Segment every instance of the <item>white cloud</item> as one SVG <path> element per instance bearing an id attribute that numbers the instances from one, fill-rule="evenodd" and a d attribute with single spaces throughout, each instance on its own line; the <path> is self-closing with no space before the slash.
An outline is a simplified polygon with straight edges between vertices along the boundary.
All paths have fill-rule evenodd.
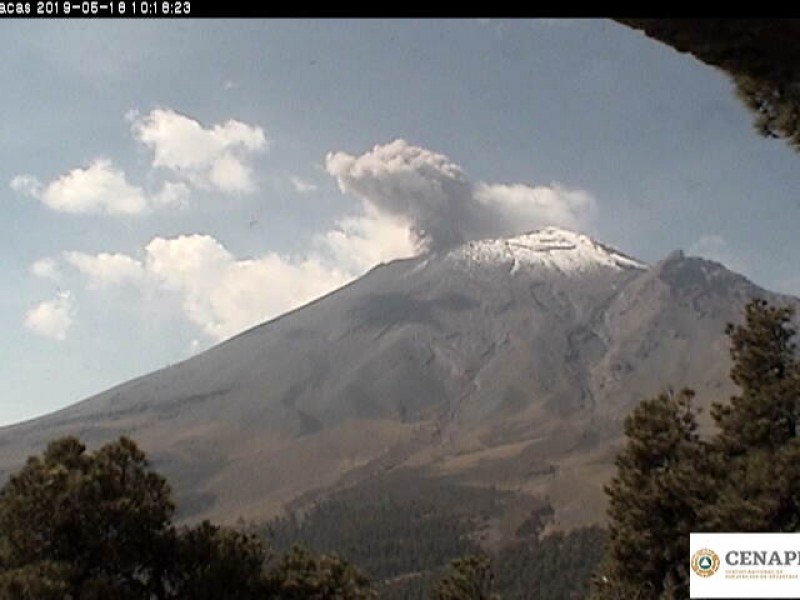
<path id="1" fill-rule="evenodd" d="M 243 164 L 240 160 L 231 155 L 227 154 L 218 158 L 212 163 L 208 172 L 208 180 L 213 186 L 222 191 L 227 192 L 249 193 L 255 191 L 256 187 L 252 179 L 251 173 L 248 167 Z"/>
<path id="2" fill-rule="evenodd" d="M 173 302 L 168 298 L 176 298 L 185 318 L 196 325 L 212 340 L 220 341 L 309 302 L 344 285 L 377 263 L 415 254 L 415 250 L 407 224 L 369 209 L 365 215 L 341 219 L 333 229 L 314 238 L 312 253 L 303 257 L 285 257 L 272 252 L 252 258 L 237 258 L 220 241 L 209 235 L 195 234 L 169 238 L 155 237 L 142 250 L 141 259 L 127 254 L 64 252 L 64 261 L 85 277 L 87 289 L 96 291 L 118 289 L 129 286 L 165 303 Z"/>
<path id="3" fill-rule="evenodd" d="M 60 269 L 57 260 L 51 257 L 45 257 L 36 261 L 32 264 L 30 269 L 31 273 L 37 276 L 55 281 L 59 281 L 61 277 Z"/>
<path id="4" fill-rule="evenodd" d="M 128 183 L 123 172 L 117 169 L 107 159 L 96 159 L 86 168 L 76 168 L 47 185 L 42 192 L 41 199 L 48 206 L 56 211 L 74 213 L 139 214 L 147 211 L 147 199 L 142 189 Z"/>
<path id="5" fill-rule="evenodd" d="M 64 252 L 65 261 L 85 277 L 87 289 L 96 290 L 132 286 L 143 292 L 170 292 L 177 296 L 185 317 L 198 326 L 211 339 L 219 341 L 300 306 L 345 284 L 376 263 L 414 254 L 414 248 L 407 225 L 375 212 L 363 216 L 341 219 L 334 229 L 313 239 L 316 250 L 304 257 L 284 257 L 272 252 L 252 258 L 238 258 L 213 236 L 197 234 L 169 238 L 155 237 L 143 249 L 141 260 L 127 254 Z"/>
<path id="6" fill-rule="evenodd" d="M 154 208 L 159 207 L 169 207 L 186 208 L 189 204 L 190 189 L 185 184 L 167 181 L 159 192 L 150 198 L 150 205 Z"/>
<path id="7" fill-rule="evenodd" d="M 126 254 L 69 252 L 63 254 L 65 262 L 83 275 L 89 290 L 118 289 L 127 286 L 168 303 L 165 292 L 178 299 L 185 317 L 215 341 L 221 341 L 246 329 L 298 307 L 345 284 L 377 263 L 414 254 L 415 250 L 407 224 L 368 208 L 364 215 L 343 218 L 329 231 L 313 238 L 314 251 L 303 257 L 285 257 L 272 252 L 252 258 L 237 258 L 219 241 L 210 235 L 194 234 L 171 238 L 155 237 L 142 250 L 141 259 Z"/>
<path id="8" fill-rule="evenodd" d="M 132 122 L 132 130 L 135 138 L 153 151 L 153 166 L 166 168 L 182 176 L 195 185 L 206 188 L 210 187 L 226 192 L 244 193 L 256 190 L 251 170 L 247 162 L 251 154 L 268 148 L 268 141 L 262 129 L 236 120 L 230 120 L 206 129 L 196 120 L 169 109 L 155 109 L 143 118 L 131 113 L 128 117 Z"/>
<path id="9" fill-rule="evenodd" d="M 311 182 L 304 180 L 299 177 L 295 176 L 290 176 L 290 181 L 292 185 L 296 192 L 302 194 L 314 192 L 318 189 L 317 185 Z"/>
<path id="10" fill-rule="evenodd" d="M 690 255 L 694 255 L 703 257 L 723 264 L 725 267 L 741 274 L 747 275 L 750 270 L 748 262 L 741 257 L 728 243 L 724 236 L 717 234 L 705 234 L 692 243 L 686 252 Z"/>
<path id="11" fill-rule="evenodd" d="M 156 238 L 147 245 L 145 262 L 148 273 L 156 277 L 163 287 L 177 291 L 182 295 L 184 309 L 188 318 L 202 327 L 206 334 L 218 340 L 224 339 L 254 325 L 292 309 L 346 283 L 351 277 L 339 269 L 327 267 L 317 258 L 313 257 L 302 260 L 290 260 L 273 253 L 252 259 L 237 259 L 218 241 L 210 236 L 197 234 L 168 239 Z"/>
<path id="12" fill-rule="evenodd" d="M 124 254 L 101 253 L 94 255 L 73 251 L 64 253 L 65 260 L 87 278 L 89 288 L 101 288 L 129 284 L 139 284 L 143 282 L 146 276 L 142 263 Z"/>
<path id="13" fill-rule="evenodd" d="M 596 217 L 596 200 L 584 190 L 570 190 L 557 183 L 547 186 L 532 186 L 524 184 L 490 184 L 480 183 L 475 186 L 474 196 L 477 201 L 487 208 L 489 213 L 497 219 L 498 235 L 516 234 L 532 228 L 555 225 L 567 228 L 583 228 Z"/>
<path id="14" fill-rule="evenodd" d="M 416 252 L 415 244 L 407 223 L 385 215 L 367 205 L 364 215 L 347 217 L 341 219 L 336 222 L 336 227 L 317 237 L 315 241 L 322 253 L 330 256 L 334 264 L 338 265 L 347 272 L 357 276 L 377 264 L 399 258 L 413 256 Z"/>
<path id="15" fill-rule="evenodd" d="M 385 145 L 378 145 L 358 157 L 342 152 L 329 153 L 326 158 L 326 171 L 336 178 L 341 192 L 351 194 L 376 211 L 407 222 L 417 242 L 428 249 L 437 250 L 470 240 L 516 234 L 546 225 L 586 228 L 595 216 L 596 203 L 588 192 L 568 189 L 558 184 L 547 186 L 512 185 L 472 183 L 461 168 L 447 157 L 399 139 Z"/>
<path id="16" fill-rule="evenodd" d="M 511 234 L 550 224 L 580 228 L 593 219 L 597 204 L 588 192 L 567 189 L 557 184 L 542 186 L 472 183 L 460 167 L 445 156 L 398 140 L 355 157 L 341 152 L 327 154 L 326 167 L 343 192 L 352 194 L 362 201 L 362 211 L 337 219 L 332 228 L 315 236 L 309 254 L 285 257 L 272 252 L 249 258 L 237 257 L 214 236 L 199 234 L 153 238 L 136 257 L 127 254 L 64 252 L 64 261 L 85 277 L 87 288 L 97 290 L 127 286 L 176 307 L 210 339 L 217 342 L 302 305 L 349 282 L 377 263 L 414 255 L 421 245 L 436 249 L 465 240 Z M 205 130 L 196 122 L 170 111 L 154 111 L 147 119 L 131 116 L 143 140 L 155 149 L 154 163 L 196 176 L 200 172 L 213 186 L 232 187 L 242 174 L 227 152 L 233 139 L 248 149 L 259 147 L 258 137 L 245 124 L 230 124 Z M 165 203 L 176 204 L 188 192 L 175 183 L 173 188 L 165 187 L 164 196 L 176 199 Z M 291 178 L 298 191 L 309 183 Z M 209 142 L 207 136 L 214 134 L 225 142 Z"/>
<path id="17" fill-rule="evenodd" d="M 28 174 L 20 174 L 11 179 L 10 185 L 11 189 L 15 192 L 22 195 L 26 195 L 37 198 L 41 195 L 42 185 L 36 177 Z"/>
<path id="18" fill-rule="evenodd" d="M 67 334 L 73 323 L 73 307 L 70 292 L 59 292 L 55 299 L 38 304 L 27 312 L 24 319 L 25 326 L 38 335 L 60 341 L 66 339 Z"/>
<path id="19" fill-rule="evenodd" d="M 149 197 L 143 189 L 128 182 L 123 171 L 117 168 L 107 159 L 100 158 L 94 160 L 85 168 L 76 168 L 57 178 L 44 187 L 35 177 L 28 175 L 19 175 L 13 178 L 10 185 L 14 191 L 39 199 L 51 209 L 61 212 L 81 214 L 134 215 L 146 213 L 158 208 L 173 205 L 182 206 L 186 204 L 188 199 L 188 188 L 182 183 L 165 182 L 161 191 Z"/>
<path id="20" fill-rule="evenodd" d="M 133 110 L 127 112 L 124 118 L 131 123 L 132 133 L 137 140 L 153 151 L 152 166 L 166 168 L 193 185 L 231 193 L 250 193 L 256 189 L 252 171 L 248 162 L 253 153 L 267 149 L 268 142 L 262 128 L 231 120 L 205 129 L 198 121 L 167 109 L 156 109 L 143 117 Z M 165 181 L 160 190 L 148 192 L 128 181 L 124 172 L 106 158 L 96 158 L 88 166 L 73 169 L 45 185 L 32 175 L 22 174 L 15 176 L 10 182 L 10 188 L 17 193 L 38 199 L 53 210 L 70 213 L 125 215 L 138 215 L 164 208 L 188 206 L 190 188 L 183 182 Z"/>
<path id="21" fill-rule="evenodd" d="M 316 255 L 301 259 L 286 258 L 273 253 L 253 258 L 238 259 L 216 239 L 208 235 L 195 234 L 168 238 L 155 237 L 144 247 L 142 260 L 123 254 L 102 253 L 94 255 L 77 252 L 65 252 L 65 260 L 85 277 L 89 289 L 105 289 L 131 285 L 143 291 L 158 290 L 177 294 L 185 316 L 211 338 L 219 341 L 312 300 L 348 282 L 354 275 Z"/>

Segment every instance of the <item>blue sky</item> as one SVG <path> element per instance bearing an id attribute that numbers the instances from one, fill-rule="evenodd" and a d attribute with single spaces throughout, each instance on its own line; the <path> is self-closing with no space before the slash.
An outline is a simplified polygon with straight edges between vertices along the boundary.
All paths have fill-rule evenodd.
<path id="1" fill-rule="evenodd" d="M 725 76 L 635 32 L 606 20 L 300 21 L 12 21 L 0 22 L 2 117 L 0 124 L 0 201 L 3 205 L 0 316 L 1 423 L 10 423 L 57 409 L 130 378 L 186 358 L 250 326 L 289 310 L 358 276 L 375 263 L 468 239 L 512 234 L 550 224 L 578 229 L 650 263 L 678 248 L 718 260 L 770 289 L 800 295 L 796 232 L 800 209 L 800 158 L 783 143 L 759 138 Z"/>

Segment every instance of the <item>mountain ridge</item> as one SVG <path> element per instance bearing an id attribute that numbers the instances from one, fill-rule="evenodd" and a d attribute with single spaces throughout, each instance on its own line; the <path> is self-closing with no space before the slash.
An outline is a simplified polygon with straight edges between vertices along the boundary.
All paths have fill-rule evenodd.
<path id="1" fill-rule="evenodd" d="M 515 490 L 522 504 L 540 505 L 544 498 L 554 506 L 553 524 L 566 527 L 598 521 L 603 513 L 602 483 L 608 476 L 621 433 L 621 420 L 638 401 L 670 386 L 694 386 L 702 403 L 729 396 L 726 322 L 739 320 L 745 303 L 753 295 L 798 302 L 763 290 L 718 263 L 674 253 L 651 267 L 583 235 L 552 227 L 523 235 L 525 248 L 507 247 L 510 240 L 475 242 L 447 251 L 381 264 L 347 285 L 300 308 L 248 330 L 192 358 L 119 385 L 55 413 L 0 430 L 0 478 L 55 436 L 74 433 L 94 445 L 120 434 L 132 435 L 174 483 L 181 515 L 188 519 L 264 519 L 343 487 L 351 487 L 399 468 L 472 486 L 492 486 Z M 573 245 L 593 253 L 563 259 Z M 515 508 L 498 521 L 528 518 Z M 493 250 L 472 260 L 474 248 Z"/>

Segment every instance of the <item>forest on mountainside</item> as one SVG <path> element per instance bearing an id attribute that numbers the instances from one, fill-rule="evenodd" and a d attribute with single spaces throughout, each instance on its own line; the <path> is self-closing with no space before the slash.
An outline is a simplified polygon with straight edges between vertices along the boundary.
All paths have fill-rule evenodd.
<path id="1" fill-rule="evenodd" d="M 503 505 L 514 500 L 514 494 L 494 489 L 428 479 L 409 470 L 377 478 L 364 484 L 332 494 L 301 514 L 275 519 L 259 531 L 270 545 L 279 552 L 299 543 L 318 553 L 335 553 L 364 570 L 376 583 L 381 599 L 427 599 L 430 588 L 453 561 L 458 557 L 486 552 L 486 534 Z M 494 590 L 504 598 L 536 598 L 552 600 L 584 597 L 588 591 L 590 576 L 604 552 L 607 535 L 603 529 L 594 527 L 542 536 L 553 510 L 545 503 L 531 505 L 528 517 L 515 533 L 513 541 L 489 551 L 494 579 Z"/>
<path id="2" fill-rule="evenodd" d="M 609 499 L 608 530 L 597 527 L 547 533 L 552 506 L 532 501 L 526 520 L 504 544 L 488 538 L 499 507 L 513 500 L 508 492 L 450 481 L 429 479 L 404 469 L 332 494 L 303 511 L 254 527 L 224 528 L 205 521 L 195 526 L 172 523 L 175 508 L 167 480 L 151 468 L 146 456 L 132 440 L 123 437 L 92 452 L 74 436 L 52 441 L 41 456 L 33 456 L 0 490 L 0 599 L 47 600 L 119 598 L 125 600 L 309 599 L 356 600 L 379 597 L 388 599 L 479 600 L 523 598 L 539 600 L 645 598 L 668 600 L 685 597 L 688 582 L 688 535 L 701 531 L 794 532 L 800 530 L 800 373 L 793 309 L 754 299 L 746 307 L 744 323 L 727 326 L 732 361 L 731 378 L 740 391 L 726 402 L 713 403 L 711 414 L 716 427 L 711 435 L 700 436 L 693 391 L 665 392 L 642 402 L 623 422 L 627 443 L 616 458 L 617 473 L 604 487 Z"/>

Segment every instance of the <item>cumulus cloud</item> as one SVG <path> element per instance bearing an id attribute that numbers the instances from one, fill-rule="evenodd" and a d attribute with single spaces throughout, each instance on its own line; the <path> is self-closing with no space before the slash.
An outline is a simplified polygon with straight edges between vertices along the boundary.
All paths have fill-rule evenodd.
<path id="1" fill-rule="evenodd" d="M 30 268 L 31 273 L 39 277 L 55 281 L 59 281 L 61 277 L 61 272 L 57 260 L 51 257 L 44 257 L 34 262 Z"/>
<path id="2" fill-rule="evenodd" d="M 139 258 L 123 254 L 68 252 L 64 254 L 65 261 L 85 277 L 89 289 L 107 289 L 130 285 L 146 290 L 157 290 L 177 294 L 186 317 L 201 328 L 209 337 L 217 341 L 225 339 L 261 322 L 297 307 L 341 286 L 352 278 L 351 274 L 316 255 L 297 260 L 270 253 L 254 258 L 237 258 L 221 243 L 210 235 L 193 234 L 169 238 L 156 237 L 147 244 Z"/>
<path id="3" fill-rule="evenodd" d="M 271 252 L 247 258 L 237 257 L 220 241 L 202 233 L 169 238 L 155 237 L 136 254 L 65 252 L 63 262 L 85 277 L 87 288 L 97 290 L 131 286 L 181 307 L 183 314 L 212 340 L 219 341 L 304 304 L 347 283 L 377 263 L 414 255 L 422 249 L 441 250 L 463 241 L 514 234 L 547 225 L 583 228 L 593 219 L 597 207 L 592 195 L 557 184 L 544 185 L 472 183 L 461 167 L 444 155 L 397 140 L 357 156 L 337 151 L 326 156 L 326 171 L 335 178 L 341 191 L 361 200 L 361 210 L 336 220 L 331 228 L 315 236 L 308 254 L 287 257 Z M 184 174 L 190 182 L 201 176 L 208 186 L 236 188 L 239 179 L 250 175 L 238 152 L 257 150 L 267 145 L 262 132 L 233 121 L 208 129 L 180 114 L 156 110 L 146 118 L 132 117 L 139 138 L 154 149 L 154 164 Z M 188 192 L 181 187 L 164 188 L 164 197 L 181 199 Z M 298 192 L 310 191 L 312 185 L 295 177 L 290 180 Z M 24 188 L 31 182 L 18 182 Z"/>
<path id="4" fill-rule="evenodd" d="M 25 315 L 24 323 L 27 328 L 40 336 L 62 341 L 66 339 L 67 334 L 73 323 L 73 307 L 70 292 L 59 292 L 53 300 L 43 302 L 30 309 Z"/>
<path id="5" fill-rule="evenodd" d="M 156 238 L 146 246 L 146 269 L 164 285 L 181 293 L 184 308 L 189 319 L 200 325 L 207 334 L 216 339 L 224 339 L 258 323 L 292 309 L 346 283 L 351 278 L 341 270 L 324 265 L 315 257 L 297 261 L 288 259 L 272 253 L 253 259 L 237 259 L 220 243 L 208 235 L 190 235 L 170 239 Z"/>
<path id="6" fill-rule="evenodd" d="M 220 341 L 271 318 L 298 307 L 347 283 L 377 263 L 413 255 L 415 248 L 407 223 L 368 207 L 364 215 L 342 218 L 328 231 L 315 237 L 308 256 L 289 257 L 270 252 L 251 258 L 238 258 L 213 236 L 200 234 L 183 235 L 172 238 L 154 237 L 142 250 L 139 256 L 117 253 L 92 254 L 74 251 L 62 253 L 63 262 L 82 275 L 89 290 L 121 289 L 125 286 L 139 290 L 152 298 L 168 292 L 175 296 L 187 319 L 198 326 L 211 340 Z"/>
<path id="7" fill-rule="evenodd" d="M 341 192 L 355 196 L 373 210 L 407 222 L 415 240 L 421 248 L 436 251 L 470 240 L 518 234 L 528 230 L 548 225 L 585 228 L 592 219 L 595 211 L 595 201 L 586 191 L 570 190 L 559 184 L 548 186 L 508 185 L 471 182 L 461 167 L 445 156 L 398 139 L 388 144 L 376 146 L 358 157 L 342 152 L 331 152 L 326 157 L 326 171 L 336 179 Z"/>
<path id="8" fill-rule="evenodd" d="M 41 184 L 36 178 L 30 175 L 18 175 L 11 180 L 10 187 L 15 191 L 38 199 L 54 211 L 78 214 L 137 215 L 149 212 L 157 207 L 177 205 L 185 205 L 188 197 L 188 189 L 184 184 L 166 182 L 160 192 L 150 196 L 141 188 L 128 182 L 123 171 L 117 168 L 108 159 L 98 158 L 91 162 L 88 167 L 74 169 L 62 175 L 46 185 Z"/>
<path id="9" fill-rule="evenodd" d="M 10 182 L 10 188 L 15 192 L 22 195 L 27 195 L 33 197 L 39 197 L 42 190 L 42 185 L 35 176 L 27 174 L 22 174 L 14 177 Z"/>
<path id="10" fill-rule="evenodd" d="M 100 253 L 95 255 L 75 251 L 63 253 L 65 260 L 87 278 L 90 288 L 104 288 L 128 284 L 140 284 L 145 280 L 146 274 L 141 263 L 125 254 Z"/>
<path id="11" fill-rule="evenodd" d="M 268 141 L 262 129 L 236 120 L 231 120 L 206 128 L 198 121 L 169 109 L 156 109 L 142 117 L 135 113 L 128 114 L 134 137 L 153 152 L 153 166 L 166 168 L 185 178 L 194 185 L 205 188 L 214 188 L 224 192 L 245 193 L 254 191 L 256 187 L 248 161 L 253 153 L 264 150 L 268 147 Z"/>
<path id="12" fill-rule="evenodd" d="M 97 159 L 86 168 L 76 168 L 50 183 L 42 192 L 41 199 L 46 205 L 55 210 L 63 212 L 81 213 L 136 214 L 144 212 L 147 207 L 147 201 L 142 189 L 128 183 L 123 172 L 117 169 L 107 159 Z"/>
<path id="13" fill-rule="evenodd" d="M 556 183 L 549 186 L 532 186 L 525 184 L 492 184 L 478 183 L 474 188 L 474 199 L 484 207 L 483 224 L 488 234 L 500 236 L 520 233 L 527 229 L 553 225 L 579 229 L 593 221 L 596 215 L 596 202 L 590 194 L 582 190 L 573 190 Z"/>
<path id="14" fill-rule="evenodd" d="M 336 227 L 316 237 L 315 242 L 320 252 L 330 257 L 332 263 L 355 276 L 360 274 L 374 265 L 396 259 L 413 256 L 416 252 L 414 239 L 406 222 L 383 214 L 368 206 L 365 215 L 346 217 L 336 221 Z"/>
<path id="15" fill-rule="evenodd" d="M 304 180 L 299 177 L 295 176 L 290 176 L 290 181 L 292 185 L 296 192 L 302 194 L 314 192 L 318 189 L 317 185 L 311 182 Z"/>

